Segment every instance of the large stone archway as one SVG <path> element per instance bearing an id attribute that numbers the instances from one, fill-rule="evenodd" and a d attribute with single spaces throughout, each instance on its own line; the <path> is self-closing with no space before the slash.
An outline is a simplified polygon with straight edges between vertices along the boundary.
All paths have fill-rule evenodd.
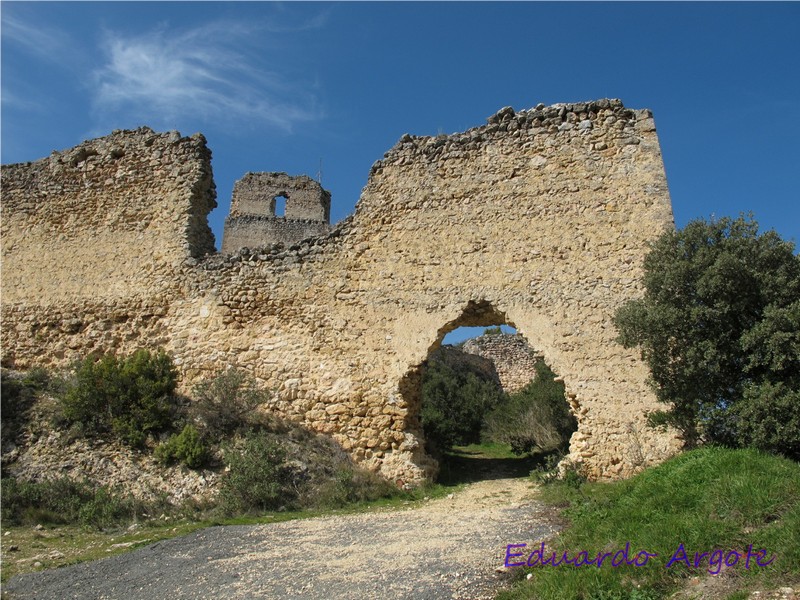
<path id="1" fill-rule="evenodd" d="M 290 246 L 243 249 L 231 255 L 208 254 L 214 241 L 205 219 L 215 201 L 206 140 L 140 130 L 116 133 L 33 163 L 3 167 L 3 362 L 9 365 L 60 364 L 91 351 L 128 351 L 139 346 L 163 346 L 174 355 L 187 385 L 227 364 L 248 370 L 276 392 L 271 409 L 336 438 L 358 460 L 392 478 L 410 481 L 425 477 L 431 466 L 422 451 L 417 409 L 408 391 L 409 376 L 453 324 L 480 324 L 499 315 L 518 329 L 563 378 L 580 428 L 572 438 L 570 458 L 583 463 L 593 477 L 619 477 L 664 458 L 679 447 L 674 435 L 645 428 L 645 412 L 657 408 L 638 355 L 617 345 L 610 317 L 622 302 L 641 293 L 639 278 L 648 242 L 674 223 L 653 119 L 648 110 L 628 110 L 617 100 L 543 107 L 517 113 L 504 108 L 484 126 L 451 136 L 403 137 L 374 167 L 354 214 L 325 235 Z"/>

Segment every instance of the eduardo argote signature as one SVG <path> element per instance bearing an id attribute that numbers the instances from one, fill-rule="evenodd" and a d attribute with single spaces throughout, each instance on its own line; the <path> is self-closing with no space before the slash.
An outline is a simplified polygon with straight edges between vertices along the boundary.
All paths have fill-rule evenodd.
<path id="1" fill-rule="evenodd" d="M 659 557 L 658 553 L 642 550 L 633 554 L 631 550 L 631 543 L 627 542 L 625 547 L 615 552 L 599 552 L 595 555 L 583 550 L 570 557 L 568 551 L 559 554 L 555 552 L 546 552 L 544 541 L 529 553 L 523 550 L 528 544 L 508 544 L 506 548 L 505 567 L 522 567 L 571 565 L 575 567 L 592 566 L 599 568 L 604 564 L 616 567 L 627 565 L 638 567 L 646 566 L 651 559 Z M 767 560 L 767 549 L 753 550 L 752 543 L 740 552 L 733 550 L 714 549 L 709 552 L 696 552 L 692 555 L 687 552 L 682 542 L 664 565 L 666 569 L 678 564 L 696 568 L 708 565 L 707 571 L 711 574 L 718 574 L 723 566 L 733 567 L 743 562 L 744 568 L 749 570 L 751 566 L 766 567 L 774 561 L 774 555 Z M 513 562 L 517 558 L 522 560 Z"/>

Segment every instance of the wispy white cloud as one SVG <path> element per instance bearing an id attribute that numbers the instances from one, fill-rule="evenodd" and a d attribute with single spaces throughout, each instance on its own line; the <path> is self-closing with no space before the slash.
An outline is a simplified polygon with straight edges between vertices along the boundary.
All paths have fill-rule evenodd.
<path id="1" fill-rule="evenodd" d="M 269 49 L 256 43 L 264 34 L 257 27 L 241 23 L 217 22 L 203 27 L 177 32 L 162 26 L 141 36 L 107 31 L 103 41 L 103 50 L 107 60 L 103 66 L 95 70 L 92 79 L 95 109 L 103 113 L 129 115 L 153 124 L 175 123 L 190 120 L 229 122 L 234 121 L 249 121 L 288 130 L 297 123 L 321 117 L 313 83 L 294 80 L 277 64 L 270 64 Z M 313 27 L 319 26 L 321 21 L 308 24 Z"/>
<path id="2" fill-rule="evenodd" d="M 68 36 L 63 32 L 40 23 L 34 24 L 6 13 L 2 20 L 2 35 L 5 41 L 12 43 L 41 59 L 57 63 L 62 63 L 71 46 Z"/>
<path id="3" fill-rule="evenodd" d="M 327 22 L 331 13 L 330 7 L 310 17 L 303 17 L 299 22 L 292 22 L 285 18 L 289 16 L 285 5 L 281 3 L 275 3 L 271 6 L 279 13 L 281 13 L 281 20 L 276 19 L 269 23 L 265 24 L 266 30 L 273 33 L 295 33 L 303 31 L 314 30 L 322 28 Z"/>
<path id="4" fill-rule="evenodd" d="M 4 111 L 9 109 L 14 110 L 22 110 L 30 112 L 34 112 L 43 113 L 47 111 L 49 107 L 43 102 L 38 99 L 34 99 L 33 93 L 25 94 L 21 94 L 4 87 L 0 93 L 0 101 Z"/>

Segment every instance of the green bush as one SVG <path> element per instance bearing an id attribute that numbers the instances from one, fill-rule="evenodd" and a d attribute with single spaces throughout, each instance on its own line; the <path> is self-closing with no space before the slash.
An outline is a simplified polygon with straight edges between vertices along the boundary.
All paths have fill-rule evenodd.
<path id="1" fill-rule="evenodd" d="M 49 388 L 51 383 L 51 375 L 45 368 L 37 367 L 24 374 L 13 374 L 5 370 L 0 373 L 0 415 L 2 415 L 2 424 L 0 428 L 0 433 L 3 443 L 13 440 L 29 420 L 29 410 L 34 404 L 39 394 Z"/>
<path id="2" fill-rule="evenodd" d="M 131 496 L 122 496 L 113 494 L 107 488 L 94 485 L 86 481 L 79 482 L 66 478 L 41 482 L 28 482 L 5 477 L 2 481 L 2 520 L 9 523 L 30 525 L 39 523 L 66 524 L 76 523 L 86 526 L 102 528 L 130 521 L 146 509 L 145 505 Z"/>
<path id="3" fill-rule="evenodd" d="M 163 352 L 153 354 L 143 348 L 127 358 L 121 359 L 111 355 L 105 355 L 96 360 L 90 357 L 79 363 L 61 399 L 63 415 L 68 422 L 78 424 L 83 432 L 89 435 L 112 433 L 121 440 L 133 446 L 142 446 L 148 434 L 168 429 L 172 424 L 177 408 L 177 400 L 174 395 L 177 382 L 177 373 L 171 358 Z"/>
<path id="4" fill-rule="evenodd" d="M 209 439 L 220 440 L 234 433 L 244 431 L 260 422 L 256 411 L 257 407 L 269 400 L 269 393 L 260 388 L 253 377 L 241 371 L 231 369 L 220 373 L 211 379 L 197 384 L 194 389 L 194 402 L 192 409 L 202 424 Z"/>
<path id="5" fill-rule="evenodd" d="M 229 448 L 225 455 L 229 469 L 222 481 L 220 491 L 221 506 L 224 512 L 231 514 L 247 512 L 276 510 L 282 507 L 288 508 L 293 505 L 297 497 L 297 483 L 292 469 L 286 462 L 286 453 L 279 443 L 264 431 L 255 431 L 247 433 L 240 447 Z"/>
<path id="6" fill-rule="evenodd" d="M 401 492 L 381 476 L 351 464 L 342 464 L 332 476 L 313 487 L 308 496 L 303 498 L 303 504 L 308 507 L 322 509 L 337 508 L 352 504 L 361 503 L 394 496 Z"/>
<path id="7" fill-rule="evenodd" d="M 643 360 L 648 364 L 656 396 L 668 406 L 651 422 L 669 424 L 679 429 L 688 446 L 709 442 L 733 446 L 751 444 L 796 457 L 800 441 L 795 394 L 800 388 L 800 256 L 794 253 L 794 245 L 772 231 L 759 234 L 757 223 L 751 218 L 741 217 L 737 219 L 693 220 L 681 230 L 665 232 L 652 246 L 644 262 L 644 296 L 621 305 L 614 318 L 621 343 L 627 347 L 639 347 Z M 759 419 L 779 423 L 788 418 L 791 424 L 778 435 L 770 435 L 760 426 Z"/>
<path id="8" fill-rule="evenodd" d="M 45 368 L 37 367 L 20 376 L 15 376 L 4 369 L 0 375 L 0 412 L 4 421 L 21 418 L 34 401 L 36 393 L 47 389 L 51 380 L 50 374 Z"/>
<path id="9" fill-rule="evenodd" d="M 540 361 L 535 364 L 536 376 L 528 385 L 499 404 L 487 415 L 483 437 L 488 441 L 510 445 L 515 454 L 531 453 L 535 450 L 542 452 L 565 449 L 573 432 L 577 430 L 577 421 L 570 411 L 566 401 L 564 384 L 555 380 L 555 375 L 544 362 Z"/>
<path id="10" fill-rule="evenodd" d="M 491 381 L 477 370 L 471 370 L 469 363 L 455 366 L 431 357 L 423 374 L 422 383 L 422 401 L 421 418 L 429 451 L 436 453 L 445 451 L 455 445 L 464 445 L 479 442 L 485 414 L 504 400 L 504 394 L 496 381 Z"/>
<path id="11" fill-rule="evenodd" d="M 289 423 L 275 422 L 270 425 L 280 431 L 271 431 L 264 427 L 251 430 L 225 450 L 225 460 L 229 469 L 221 481 L 220 496 L 220 508 L 224 513 L 233 514 L 304 508 L 327 509 L 394 496 L 402 492 L 383 478 L 356 465 L 348 454 L 333 440 Z"/>
<path id="12" fill-rule="evenodd" d="M 35 399 L 34 391 L 28 387 L 18 378 L 10 376 L 3 370 L 0 382 L 0 415 L 2 415 L 2 440 L 11 439 L 16 432 L 20 423 L 25 420 L 25 415 Z"/>
<path id="13" fill-rule="evenodd" d="M 737 439 L 743 445 L 778 454 L 782 454 L 795 460 L 800 460 L 800 388 L 792 389 L 782 382 L 776 383 L 765 382 L 759 385 L 751 385 L 745 389 L 742 400 L 733 407 L 732 411 L 738 418 Z"/>
<path id="14" fill-rule="evenodd" d="M 202 441 L 199 433 L 193 425 L 187 424 L 180 434 L 173 434 L 168 440 L 157 447 L 154 453 L 156 459 L 163 465 L 169 465 L 179 461 L 194 469 L 205 465 L 209 459 L 209 450 Z"/>

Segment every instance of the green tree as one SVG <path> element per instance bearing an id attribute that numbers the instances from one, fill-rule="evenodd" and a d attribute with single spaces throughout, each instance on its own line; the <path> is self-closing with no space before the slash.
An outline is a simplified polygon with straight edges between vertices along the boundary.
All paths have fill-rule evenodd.
<path id="1" fill-rule="evenodd" d="M 800 459 L 800 299 L 785 308 L 767 307 L 762 320 L 743 336 L 742 344 L 748 358 L 746 369 L 752 379 L 745 384 L 743 398 L 732 407 L 738 425 L 737 440 L 740 444 L 752 446 Z"/>
<path id="2" fill-rule="evenodd" d="M 479 370 L 471 368 L 467 362 L 457 365 L 449 364 L 447 360 L 431 358 L 423 375 L 422 388 L 422 404 L 421 417 L 425 434 L 430 450 L 444 452 L 454 445 L 475 443 L 479 442 L 485 414 L 504 399 L 504 394 L 497 383 L 488 379 Z"/>
<path id="3" fill-rule="evenodd" d="M 657 398 L 671 407 L 653 415 L 652 422 L 676 425 L 690 447 L 703 440 L 733 445 L 748 444 L 796 456 L 800 430 L 800 405 L 795 401 L 800 387 L 800 314 L 800 258 L 794 254 L 794 244 L 781 239 L 774 231 L 759 234 L 757 223 L 749 216 L 736 219 L 694 220 L 682 230 L 667 232 L 654 243 L 644 262 L 644 297 L 624 304 L 614 316 L 620 342 L 627 347 L 639 346 L 650 371 Z M 769 436 L 753 421 L 769 414 L 789 425 L 778 434 Z"/>

